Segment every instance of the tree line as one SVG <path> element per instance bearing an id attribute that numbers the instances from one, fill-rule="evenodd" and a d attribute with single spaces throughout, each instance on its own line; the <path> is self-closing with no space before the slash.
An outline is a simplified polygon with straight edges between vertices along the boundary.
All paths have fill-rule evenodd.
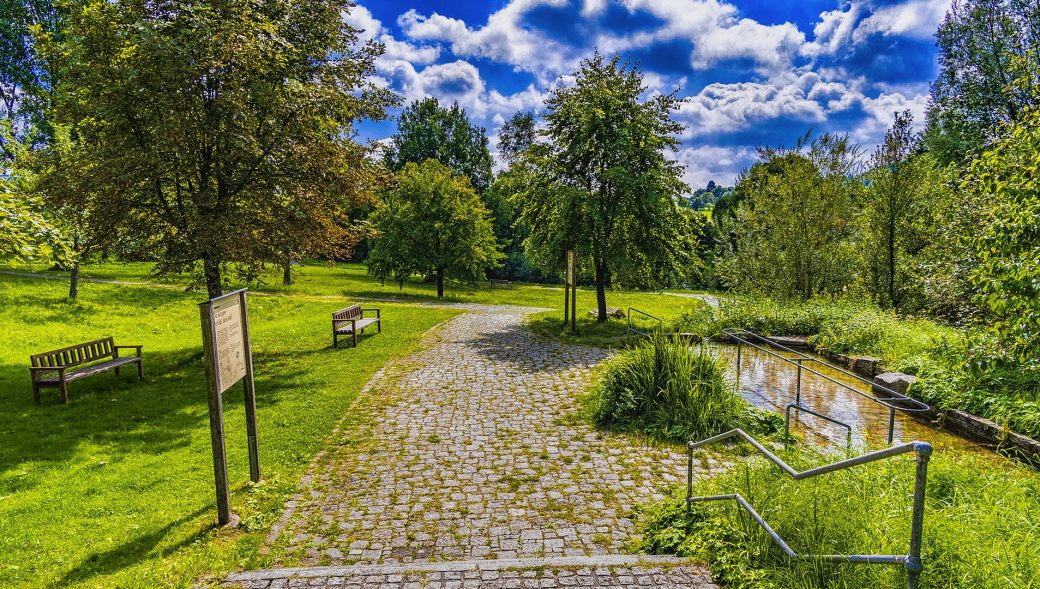
<path id="1" fill-rule="evenodd" d="M 683 126 L 673 119 L 678 93 L 648 94 L 640 68 L 618 56 L 594 55 L 582 62 L 571 83 L 552 91 L 541 114 L 518 112 L 497 133 L 501 168 L 495 171 L 485 130 L 471 122 L 463 108 L 426 97 L 406 106 L 387 145 L 364 144 L 356 138 L 359 121 L 385 119 L 401 98 L 371 81 L 382 45 L 366 41 L 341 18 L 350 1 L 268 0 L 69 1 L 25 0 L 0 4 L 0 115 L 0 229 L 0 255 L 7 259 L 52 258 L 76 275 L 80 261 L 100 256 L 153 261 L 156 274 L 188 273 L 214 297 L 231 278 L 258 280 L 266 266 L 277 265 L 288 283 L 295 258 L 364 256 L 372 275 L 401 282 L 417 276 L 436 282 L 441 297 L 447 281 L 504 277 L 559 281 L 567 249 L 578 253 L 582 278 L 595 286 L 601 319 L 605 319 L 607 288 L 714 287 L 800 298 L 861 293 L 886 308 L 931 314 L 959 322 L 977 321 L 1036 340 L 1038 308 L 1034 129 L 1038 59 L 1034 46 L 1040 15 L 1018 0 L 955 2 L 937 34 L 940 68 L 923 134 L 914 132 L 910 113 L 898 113 L 882 144 L 867 157 L 844 136 L 806 134 L 785 147 L 764 149 L 730 190 L 713 184 L 692 193 L 673 157 Z M 1007 343 L 1001 350 L 1020 355 L 1032 346 Z"/>

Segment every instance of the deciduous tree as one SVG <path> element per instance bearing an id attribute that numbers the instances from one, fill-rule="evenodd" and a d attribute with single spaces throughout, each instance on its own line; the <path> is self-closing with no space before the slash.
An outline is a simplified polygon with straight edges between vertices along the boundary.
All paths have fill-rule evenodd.
<path id="1" fill-rule="evenodd" d="M 99 239 L 115 219 L 127 240 L 157 256 L 157 273 L 191 270 L 200 262 L 207 291 L 212 297 L 222 293 L 225 266 L 234 262 L 255 269 L 287 246 L 280 239 L 300 214 L 309 219 L 335 217 L 343 203 L 365 199 L 371 167 L 367 150 L 352 140 L 351 127 L 360 119 L 382 117 L 393 96 L 366 81 L 381 47 L 373 42 L 359 47 L 356 33 L 341 17 L 354 6 L 349 1 L 287 0 L 178 0 L 158 2 L 92 0 L 70 14 L 64 37 L 50 51 L 61 62 L 63 75 L 57 91 L 58 113 L 77 138 L 76 149 L 52 162 L 52 170 L 90 169 L 90 190 L 74 196 L 90 206 L 90 229 Z"/>
<path id="2" fill-rule="evenodd" d="M 735 240 L 733 253 L 724 261 L 723 275 L 729 284 L 740 290 L 765 292 L 775 296 L 789 296 L 807 299 L 817 294 L 839 291 L 851 281 L 854 261 L 854 223 L 853 198 L 862 185 L 853 173 L 856 160 L 855 149 L 846 138 L 828 134 L 810 140 L 809 134 L 800 139 L 793 148 L 759 148 L 759 161 L 739 177 L 737 192 L 743 194 L 732 225 Z"/>
<path id="3" fill-rule="evenodd" d="M 482 278 L 487 270 L 496 267 L 502 257 L 495 239 L 489 213 L 466 176 L 454 174 L 452 169 L 432 159 L 419 164 L 408 162 L 397 175 L 397 186 L 389 191 L 371 218 L 376 237 L 367 262 L 370 272 L 381 279 L 392 278 L 402 283 L 414 274 L 430 275 L 436 278 L 438 297 L 443 297 L 445 279 L 453 279 L 474 281 Z"/>
<path id="4" fill-rule="evenodd" d="M 645 90 L 641 71 L 617 57 L 606 58 L 598 53 L 582 63 L 573 84 L 555 89 L 547 102 L 545 142 L 528 149 L 526 168 L 533 177 L 517 197 L 524 207 L 522 220 L 532 230 L 525 243 L 532 258 L 551 271 L 561 266 L 563 249 L 574 249 L 591 259 L 596 284 L 599 321 L 607 321 L 605 288 L 610 280 L 616 285 L 645 279 L 647 267 L 654 267 L 656 277 L 689 266 L 691 250 L 675 247 L 675 228 L 682 227 L 676 200 L 690 189 L 681 181 L 682 167 L 664 155 L 678 145 L 676 135 L 684 127 L 670 118 L 679 102 L 676 93 L 655 95 L 643 101 Z"/>
<path id="5" fill-rule="evenodd" d="M 912 113 L 897 113 L 894 124 L 872 156 L 867 176 L 868 186 L 865 192 L 864 233 L 860 245 L 864 258 L 868 287 L 876 303 L 885 308 L 903 308 L 914 287 L 914 278 L 918 273 L 914 256 L 926 246 L 918 221 L 926 212 L 927 176 L 929 172 L 930 160 L 918 153 L 918 139 L 912 127 Z"/>
<path id="6" fill-rule="evenodd" d="M 457 174 L 465 175 L 478 192 L 486 191 L 492 180 L 492 161 L 485 129 L 471 123 L 464 109 L 457 102 L 448 108 L 442 107 L 436 98 L 428 97 L 411 103 L 400 115 L 397 132 L 391 138 L 385 153 L 385 163 L 392 171 L 399 171 L 409 162 L 420 164 L 429 159 L 434 159 L 449 167 Z"/>
<path id="7" fill-rule="evenodd" d="M 974 161 L 963 185 L 965 189 L 981 193 L 989 205 L 983 226 L 979 228 L 975 243 L 979 263 L 973 277 L 980 301 L 991 313 L 988 324 L 1000 349 L 993 354 L 996 358 L 1028 364 L 1031 370 L 1040 372 L 1040 178 L 1036 172 L 1040 167 L 1040 111 L 1028 109 L 1017 124 L 1000 141 Z"/>
<path id="8" fill-rule="evenodd" d="M 939 75 L 932 87 L 927 136 L 928 147 L 942 164 L 962 160 L 970 153 L 985 147 L 993 139 L 1003 123 L 1016 121 L 1025 107 L 1035 103 L 1036 89 L 1040 79 L 1034 74 L 1040 70 L 1040 12 L 1034 2 L 1019 0 L 955 0 L 936 34 L 939 57 Z"/>

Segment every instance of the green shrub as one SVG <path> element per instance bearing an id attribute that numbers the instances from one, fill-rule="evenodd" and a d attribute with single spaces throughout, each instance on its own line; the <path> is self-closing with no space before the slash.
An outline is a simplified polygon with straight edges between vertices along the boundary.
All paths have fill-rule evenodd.
<path id="1" fill-rule="evenodd" d="M 608 363 L 590 398 L 593 419 L 600 425 L 621 430 L 634 431 L 669 440 L 687 440 L 710 436 L 735 427 L 744 427 L 757 431 L 778 429 L 775 419 L 753 408 L 739 396 L 727 372 L 727 362 L 705 347 L 693 348 L 686 343 L 656 336 L 650 340 L 622 353 Z"/>
<path id="2" fill-rule="evenodd" d="M 1035 587 L 1040 574 L 1040 475 L 989 456 L 936 453 L 930 463 L 924 534 L 922 589 Z M 909 544 L 909 513 L 913 490 L 913 460 L 909 456 L 796 482 L 772 465 L 756 460 L 695 488 L 696 495 L 740 492 L 795 551 L 808 553 L 905 554 Z M 732 589 L 904 587 L 906 574 L 902 567 L 791 561 L 747 515 L 732 503 L 694 504 L 687 515 L 683 488 L 661 503 L 644 508 L 642 546 L 645 552 L 699 557 L 708 562 L 716 579 Z M 835 460 L 786 452 L 783 458 L 803 468 Z"/>
<path id="3" fill-rule="evenodd" d="M 762 297 L 728 295 L 720 299 L 718 309 L 695 308 L 683 313 L 677 321 L 677 330 L 715 335 L 727 328 L 742 328 L 764 335 L 815 335 L 824 326 L 870 307 L 845 299 L 816 299 L 805 302 L 784 302 Z"/>

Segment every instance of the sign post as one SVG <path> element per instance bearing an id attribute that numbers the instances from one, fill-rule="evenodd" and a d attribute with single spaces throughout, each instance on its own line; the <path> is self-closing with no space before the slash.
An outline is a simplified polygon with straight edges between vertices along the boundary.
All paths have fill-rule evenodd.
<path id="1" fill-rule="evenodd" d="M 204 354 L 208 391 L 209 410 L 217 505 L 219 525 L 237 524 L 237 518 L 231 513 L 229 485 L 227 471 L 222 394 L 240 380 L 244 382 L 245 405 L 251 481 L 256 482 L 260 481 L 256 415 L 256 405 L 246 297 L 246 290 L 242 289 L 216 298 L 200 304 Z"/>

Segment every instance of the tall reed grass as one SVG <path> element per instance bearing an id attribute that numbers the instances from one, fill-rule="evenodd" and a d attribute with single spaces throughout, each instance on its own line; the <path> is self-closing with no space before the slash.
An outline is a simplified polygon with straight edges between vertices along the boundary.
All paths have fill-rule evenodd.
<path id="1" fill-rule="evenodd" d="M 757 430 L 777 428 L 773 419 L 754 409 L 737 394 L 735 386 L 727 372 L 727 363 L 716 354 L 704 347 L 691 348 L 690 343 L 656 336 L 622 353 L 608 363 L 590 398 L 592 416 L 598 424 L 615 429 L 637 432 L 665 439 L 683 441 L 710 436 L 735 427 L 743 427 Z"/>

